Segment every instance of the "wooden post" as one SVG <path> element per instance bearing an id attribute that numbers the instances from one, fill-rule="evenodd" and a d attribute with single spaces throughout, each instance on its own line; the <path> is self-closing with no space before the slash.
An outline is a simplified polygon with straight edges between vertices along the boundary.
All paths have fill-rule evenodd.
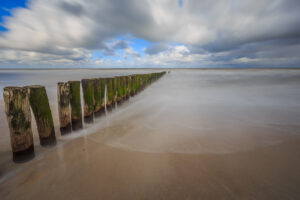
<path id="1" fill-rule="evenodd" d="M 146 88 L 147 86 L 147 78 L 148 74 L 144 74 L 143 77 L 143 88 Z"/>
<path id="2" fill-rule="evenodd" d="M 51 110 L 49 104 L 48 98 L 45 87 L 43 86 L 37 85 L 33 85 L 35 86 L 27 86 L 29 96 L 29 100 L 32 111 L 34 115 L 37 126 L 38 131 L 40 140 L 40 144 L 43 146 L 56 144 L 56 140 L 54 126 Z"/>
<path id="3" fill-rule="evenodd" d="M 140 90 L 141 92 L 144 88 L 144 74 L 141 74 L 140 77 Z"/>
<path id="4" fill-rule="evenodd" d="M 70 96 L 71 112 L 72 130 L 77 130 L 82 129 L 83 125 L 82 124 L 82 110 L 81 106 L 80 87 L 80 81 L 69 81 L 70 89 Z"/>
<path id="5" fill-rule="evenodd" d="M 70 88 L 69 83 L 58 82 L 57 85 L 58 104 L 58 109 L 60 125 L 60 130 L 62 135 L 71 132 L 71 119 L 70 100 Z"/>
<path id="6" fill-rule="evenodd" d="M 102 79 L 98 78 L 96 79 L 94 79 L 94 98 L 95 102 L 94 107 L 94 111 L 95 117 L 97 117 L 104 113 L 103 111 L 104 111 L 102 104 L 104 95 L 104 90 L 102 93 L 103 88 L 102 83 Z"/>
<path id="7" fill-rule="evenodd" d="M 130 87 L 129 76 L 125 76 L 125 99 L 128 99 L 130 95 Z"/>
<path id="8" fill-rule="evenodd" d="M 117 93 L 116 91 L 117 95 L 116 99 L 117 103 L 121 103 L 122 100 L 121 97 L 122 92 L 121 87 L 121 78 L 122 77 L 119 76 L 115 77 L 117 82 Z"/>
<path id="9" fill-rule="evenodd" d="M 113 96 L 113 91 L 112 78 L 106 78 L 107 95 L 107 99 L 106 106 L 107 108 L 111 108 L 112 106 L 112 101 L 114 94 Z"/>
<path id="10" fill-rule="evenodd" d="M 82 79 L 81 83 L 82 83 L 83 94 L 84 106 L 84 119 L 85 123 L 92 123 L 93 121 L 93 113 L 95 109 L 94 90 L 94 80 L 92 79 Z"/>
<path id="11" fill-rule="evenodd" d="M 131 75 L 131 94 L 129 95 L 134 96 L 136 93 L 136 75 Z"/>
<path id="12" fill-rule="evenodd" d="M 105 94 L 106 86 L 106 79 L 104 78 L 100 78 L 101 86 L 101 106 L 105 112 L 105 101 L 107 101 L 107 94 Z"/>
<path id="13" fill-rule="evenodd" d="M 117 101 L 117 97 L 118 91 L 117 93 L 118 89 L 118 81 L 117 77 L 113 77 L 112 80 L 112 105 L 115 105 Z"/>
<path id="14" fill-rule="evenodd" d="M 10 132 L 11 145 L 13 154 L 13 159 L 15 162 L 19 162 L 23 161 L 28 160 L 34 157 L 34 151 L 33 136 L 31 126 L 31 115 L 29 101 L 27 92 L 26 88 L 16 87 L 5 87 L 3 94 L 5 105 L 5 109 L 8 123 Z"/>
<path id="15" fill-rule="evenodd" d="M 121 96 L 122 101 L 126 99 L 126 83 L 125 76 L 121 76 L 120 78 L 121 84 L 122 95 Z"/>
<path id="16" fill-rule="evenodd" d="M 134 95 L 131 94 L 133 94 L 133 90 L 132 85 L 133 79 L 132 75 L 129 75 L 128 78 L 128 83 L 129 97 Z"/>
<path id="17" fill-rule="evenodd" d="M 139 73 L 137 76 L 136 74 L 136 93 L 140 92 L 141 81 Z"/>

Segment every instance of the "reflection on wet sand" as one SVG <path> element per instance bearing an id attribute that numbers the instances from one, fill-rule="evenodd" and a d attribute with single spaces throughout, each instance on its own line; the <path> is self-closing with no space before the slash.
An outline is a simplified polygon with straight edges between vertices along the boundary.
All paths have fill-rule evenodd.
<path id="1" fill-rule="evenodd" d="M 1 199 L 153 199 L 299 199 L 300 170 L 300 102 L 300 92 L 298 88 L 300 81 L 300 70 L 241 71 L 229 71 L 175 70 L 132 99 L 120 106 L 109 115 L 101 117 L 91 126 L 84 131 L 58 138 L 58 145 L 54 148 L 39 148 L 36 159 L 21 165 L 5 162 L 1 167 L 0 192 Z M 5 157 L 8 153 L 0 152 Z"/>
<path id="2" fill-rule="evenodd" d="M 280 144 L 250 151 L 227 154 L 213 154 L 149 153 L 112 148 L 95 141 L 94 134 L 84 138 L 79 138 L 60 149 L 46 156 L 41 160 L 34 160 L 30 166 L 1 185 L 1 198 L 6 199 L 60 199 L 190 199 L 208 198 L 213 199 L 239 199 L 243 198 L 266 199 L 298 199 L 300 179 L 298 171 L 300 166 L 299 160 L 300 152 L 299 140 Z M 64 158 L 60 161 L 61 151 L 63 151 Z"/>

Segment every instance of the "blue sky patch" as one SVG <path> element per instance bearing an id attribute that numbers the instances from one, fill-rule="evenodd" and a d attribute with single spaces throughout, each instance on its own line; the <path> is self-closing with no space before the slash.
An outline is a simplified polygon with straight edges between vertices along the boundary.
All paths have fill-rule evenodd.
<path id="1" fill-rule="evenodd" d="M 181 8 L 183 5 L 183 0 L 178 0 L 178 4 Z"/>
<path id="2" fill-rule="evenodd" d="M 21 7 L 25 8 L 27 3 L 27 0 L 0 0 L 0 31 L 7 31 L 7 30 L 3 25 L 5 15 L 6 16 L 11 16 L 11 11 L 16 8 Z"/>

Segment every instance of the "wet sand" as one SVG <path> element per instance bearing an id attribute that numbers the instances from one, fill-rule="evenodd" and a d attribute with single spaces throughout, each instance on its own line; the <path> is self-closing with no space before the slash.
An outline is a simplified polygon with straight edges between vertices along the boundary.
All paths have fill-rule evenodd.
<path id="1" fill-rule="evenodd" d="M 57 147 L 45 148 L 39 147 L 36 142 L 36 158 L 26 163 L 18 164 L 10 162 L 10 151 L 1 151 L 2 159 L 0 185 L 0 199 L 300 199 L 300 98 L 299 83 L 300 71 L 276 71 L 224 72 L 182 71 L 178 70 L 167 75 L 138 95 L 120 106 L 113 112 L 96 120 L 95 124 L 80 132 L 76 132 L 64 137 L 58 137 Z"/>
<path id="2" fill-rule="evenodd" d="M 78 139 L 60 149 L 56 150 L 40 160 L 35 160 L 24 170 L 15 177 L 10 179 L 1 185 L 1 199 L 204 199 L 299 199 L 300 195 L 299 187 L 300 181 L 299 168 L 300 144 L 299 140 L 284 143 L 275 146 L 244 152 L 221 155 L 207 154 L 203 155 L 160 153 L 148 153 L 112 148 L 94 141 L 98 137 L 94 135 Z"/>

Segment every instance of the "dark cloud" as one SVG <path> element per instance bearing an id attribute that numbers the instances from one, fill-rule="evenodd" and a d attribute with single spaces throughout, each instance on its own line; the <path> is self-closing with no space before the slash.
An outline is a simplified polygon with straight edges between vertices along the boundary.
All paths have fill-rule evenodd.
<path id="1" fill-rule="evenodd" d="M 157 43 L 153 45 L 151 45 L 145 48 L 144 52 L 148 54 L 153 55 L 159 53 L 168 49 L 169 45 L 166 43 Z"/>
<path id="2" fill-rule="evenodd" d="M 73 3 L 65 2 L 65 1 L 60 4 L 60 5 L 62 9 L 76 16 L 79 16 L 83 14 L 84 13 L 84 9 L 83 6 L 77 3 Z"/>
<path id="3" fill-rule="evenodd" d="M 119 40 L 114 44 L 113 44 L 112 48 L 115 49 L 125 49 L 129 47 L 128 42 L 123 40 Z"/>
<path id="4" fill-rule="evenodd" d="M 121 40 L 117 40 L 115 41 L 107 44 L 103 43 L 102 44 L 97 46 L 97 49 L 101 51 L 105 56 L 116 56 L 116 50 L 125 49 L 129 48 L 129 46 L 128 41 Z"/>

